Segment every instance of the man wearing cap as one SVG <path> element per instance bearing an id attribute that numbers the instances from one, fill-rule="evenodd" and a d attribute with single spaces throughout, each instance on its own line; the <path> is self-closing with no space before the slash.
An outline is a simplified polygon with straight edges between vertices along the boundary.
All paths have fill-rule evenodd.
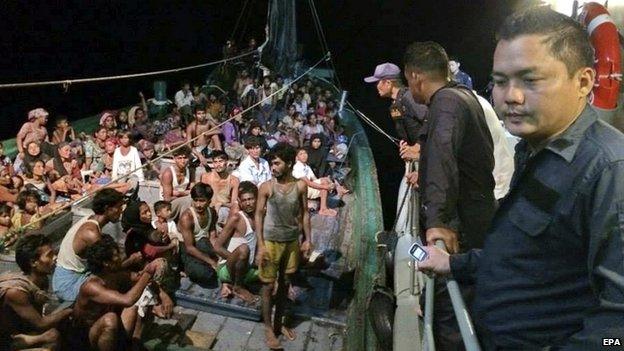
<path id="1" fill-rule="evenodd" d="M 395 64 L 389 63 L 384 63 L 377 66 L 372 76 L 364 78 L 364 81 L 368 83 L 376 83 L 377 90 L 380 97 L 393 99 L 393 101 L 390 107 L 390 115 L 395 123 L 396 131 L 399 138 L 411 145 L 417 144 L 418 138 L 418 134 L 420 129 L 424 122 L 427 111 L 426 105 L 416 103 L 411 95 L 408 88 L 403 85 L 401 78 L 401 70 Z"/>

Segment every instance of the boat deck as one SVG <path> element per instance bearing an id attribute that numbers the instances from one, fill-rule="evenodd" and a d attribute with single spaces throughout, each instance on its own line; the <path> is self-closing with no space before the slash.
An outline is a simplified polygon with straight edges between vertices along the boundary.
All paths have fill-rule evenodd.
<path id="1" fill-rule="evenodd" d="M 345 203 L 336 217 L 328 217 L 315 214 L 311 215 L 313 246 L 322 254 L 314 265 L 303 268 L 295 281 L 294 294 L 296 298 L 290 307 L 294 318 L 292 324 L 298 336 L 294 341 L 283 340 L 284 350 L 342 350 L 346 331 L 347 308 L 351 299 L 353 283 L 352 272 L 349 268 L 349 254 L 351 250 L 351 210 L 354 199 L 351 194 L 342 198 Z M 247 306 L 237 298 L 223 299 L 219 293 L 219 289 L 203 289 L 183 276 L 180 287 L 176 294 L 176 305 L 174 317 L 168 320 L 158 319 L 146 329 L 144 336 L 145 346 L 150 350 L 207 350 L 265 350 L 263 325 L 260 321 L 260 306 Z M 71 217 L 86 214 L 75 210 L 46 225 L 46 229 L 53 229 L 47 234 L 59 241 L 71 224 Z M 9 256 L 0 256 L 0 272 L 19 269 Z M 116 228 L 107 225 L 102 229 L 105 233 Z M 109 233 L 115 236 L 119 233 Z"/>

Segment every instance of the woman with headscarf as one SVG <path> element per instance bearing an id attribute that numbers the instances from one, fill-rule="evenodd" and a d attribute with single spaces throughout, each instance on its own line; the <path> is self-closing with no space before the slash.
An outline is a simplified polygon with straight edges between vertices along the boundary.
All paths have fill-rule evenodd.
<path id="1" fill-rule="evenodd" d="M 313 171 L 316 176 L 320 178 L 324 177 L 326 174 L 326 167 L 327 163 L 326 160 L 328 152 L 327 148 L 324 146 L 325 138 L 324 134 L 319 133 L 313 134 L 310 138 L 310 145 L 305 148 L 308 154 L 308 164 Z"/>

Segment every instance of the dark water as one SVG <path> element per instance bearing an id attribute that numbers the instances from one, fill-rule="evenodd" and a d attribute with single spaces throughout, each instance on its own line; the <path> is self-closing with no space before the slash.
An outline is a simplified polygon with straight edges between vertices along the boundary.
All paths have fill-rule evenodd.
<path id="1" fill-rule="evenodd" d="M 220 59 L 220 47 L 232 33 L 244 1 L 213 0 L 200 2 L 123 2 L 93 1 L 82 4 L 64 4 L 5 2 L 2 6 L 3 21 L 0 25 L 4 36 L 0 44 L 0 83 L 34 81 L 114 75 L 180 67 Z M 374 86 L 363 83 L 362 78 L 371 74 L 376 64 L 389 61 L 400 65 L 404 48 L 413 41 L 433 40 L 442 44 L 450 54 L 458 56 L 464 70 L 472 76 L 477 88 L 483 88 L 487 82 L 494 45 L 494 31 L 518 1 L 481 0 L 477 1 L 333 0 L 317 2 L 317 7 L 343 88 L 350 91 L 350 101 L 386 130 L 393 130 L 387 112 L 388 101 L 378 99 Z M 143 91 L 151 98 L 153 78 L 73 85 L 66 93 L 60 86 L 0 91 L 0 139 L 12 138 L 26 118 L 27 110 L 42 106 L 51 112 L 51 120 L 60 113 L 76 119 L 138 102 L 138 91 Z M 393 223 L 398 186 L 404 168 L 395 147 L 367 127 L 367 132 L 377 164 L 386 227 Z M 298 34 L 308 61 L 314 62 L 322 55 L 306 1 L 298 1 Z M 251 1 L 234 36 L 240 42 L 252 35 L 262 38 L 266 15 L 266 1 Z M 168 82 L 168 94 L 171 98 L 184 78 L 199 83 L 204 80 L 209 69 L 157 77 Z"/>

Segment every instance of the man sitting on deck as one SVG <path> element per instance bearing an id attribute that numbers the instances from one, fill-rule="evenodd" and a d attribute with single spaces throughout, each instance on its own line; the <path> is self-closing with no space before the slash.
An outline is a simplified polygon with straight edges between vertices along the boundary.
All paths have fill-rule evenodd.
<path id="1" fill-rule="evenodd" d="M 215 224 L 217 216 L 215 211 L 208 206 L 212 198 L 213 194 L 212 190 L 209 186 L 202 183 L 197 183 L 191 190 L 192 206 L 185 211 L 181 216 L 178 224 L 178 228 L 183 237 L 183 245 L 180 245 L 181 257 L 184 269 L 190 280 L 205 288 L 213 288 L 217 286 L 216 276 L 217 262 L 212 243 L 216 236 Z"/>
<path id="2" fill-rule="evenodd" d="M 255 227 L 253 221 L 253 217 L 255 213 L 258 190 L 253 183 L 246 181 L 239 184 L 238 193 L 241 210 L 232 214 L 228 219 L 223 230 L 219 235 L 215 244 L 215 252 L 224 259 L 219 262 L 218 276 L 222 284 L 222 297 L 228 297 L 231 293 L 247 302 L 253 302 L 255 297 L 247 290 L 243 286 L 258 279 L 257 270 L 251 267 L 254 262 L 257 239 L 255 235 Z M 227 249 L 225 245 L 229 242 Z"/>
<path id="3" fill-rule="evenodd" d="M 245 148 L 249 155 L 243 159 L 234 174 L 240 181 L 250 181 L 259 187 L 263 183 L 271 179 L 271 173 L 269 165 L 267 161 L 260 157 L 263 151 L 260 142 L 257 138 L 248 138 L 245 142 Z"/>
<path id="4" fill-rule="evenodd" d="M 213 164 L 211 172 L 202 174 L 201 178 L 201 182 L 211 187 L 213 191 L 213 196 L 210 205 L 218 214 L 218 218 L 217 225 L 222 228 L 229 215 L 231 209 L 238 210 L 237 204 L 239 180 L 229 173 L 227 166 L 228 156 L 224 151 L 218 150 L 211 154 Z"/>
<path id="5" fill-rule="evenodd" d="M 187 138 L 187 142 L 197 138 L 192 144 L 193 149 L 192 151 L 195 156 L 199 159 L 202 166 L 206 166 L 207 162 L 205 155 L 210 153 L 203 149 L 209 148 L 208 151 L 215 150 L 221 150 L 222 148 L 220 138 L 219 140 L 220 129 L 214 129 L 215 125 L 208 120 L 205 110 L 205 107 L 201 105 L 195 105 L 194 110 L 195 120 L 189 124 L 186 130 Z"/>
<path id="6" fill-rule="evenodd" d="M 163 171 L 160 176 L 161 188 L 161 196 L 162 200 L 171 202 L 172 211 L 171 218 L 175 220 L 179 218 L 180 214 L 186 210 L 191 205 L 190 189 L 192 185 L 190 173 L 188 167 L 188 158 L 191 152 L 189 148 L 185 146 L 178 149 L 173 152 L 174 165 L 170 166 Z"/>
<path id="7" fill-rule="evenodd" d="M 23 273 L 6 272 L 0 276 L 0 339 L 0 350 L 28 349 L 38 347 L 57 348 L 60 337 L 59 331 L 55 327 L 72 313 L 72 309 L 64 309 L 60 311 L 43 317 L 41 311 L 42 306 L 48 299 L 47 288 L 49 275 L 54 270 L 55 252 L 47 238 L 38 234 L 33 234 L 24 237 L 19 240 L 16 246 L 15 260 Z"/>
<path id="8" fill-rule="evenodd" d="M 82 256 L 85 250 L 100 240 L 102 236 L 101 229 L 106 223 L 119 221 L 124 201 L 123 195 L 113 189 L 105 188 L 96 194 L 93 199 L 92 208 L 95 213 L 91 216 L 86 216 L 71 227 L 61 242 L 56 268 L 53 275 L 52 284 L 54 293 L 61 299 L 67 301 L 75 301 L 81 286 L 88 278 L 85 261 Z M 130 264 L 135 257 L 125 263 Z"/>
<path id="9" fill-rule="evenodd" d="M 144 270 L 134 277 L 136 281 L 132 287 L 124 293 L 120 292 L 124 285 L 128 285 L 133 279 L 125 272 L 119 272 L 121 267 L 121 253 L 118 246 L 112 237 L 104 234 L 100 240 L 85 250 L 84 254 L 88 269 L 92 274 L 81 287 L 74 308 L 71 324 L 72 334 L 70 342 L 72 349 L 76 350 L 90 348 L 102 351 L 121 349 L 127 349 L 127 341 L 131 338 L 134 343 L 140 342 L 140 319 L 137 306 L 135 305 L 156 273 L 162 271 L 163 260 L 155 260 L 146 266 Z M 120 339 L 122 329 L 125 333 L 126 338 Z"/>
<path id="10" fill-rule="evenodd" d="M 327 205 L 328 197 L 328 192 L 334 189 L 334 183 L 327 178 L 322 178 L 318 179 L 312 170 L 307 164 L 308 156 L 306 149 L 301 148 L 297 150 L 296 162 L 293 168 L 292 175 L 295 178 L 304 181 L 308 187 L 307 198 L 312 200 L 320 198 L 320 209 L 318 214 L 333 217 L 337 215 L 337 211 L 333 209 L 329 209 Z"/>
<path id="11" fill-rule="evenodd" d="M 258 240 L 258 254 L 256 260 L 260 268 L 260 279 L 264 284 L 262 288 L 262 314 L 265 326 L 266 345 L 272 349 L 282 347 L 277 336 L 283 334 L 292 341 L 296 336 L 293 330 L 282 325 L 282 319 L 285 307 L 289 276 L 296 272 L 299 260 L 300 250 L 304 252 L 304 256 L 308 256 L 311 249 L 311 231 L 309 214 L 307 210 L 307 186 L 304 181 L 295 179 L 292 175 L 292 168 L 295 161 L 295 151 L 289 144 L 279 143 L 274 148 L 268 157 L 271 162 L 271 171 L 274 179 L 263 184 L 259 189 L 258 201 L 255 216 L 256 231 Z M 274 302 L 275 306 L 275 317 L 271 318 L 273 305 L 272 298 L 276 280 L 278 284 Z M 299 239 L 302 228 L 305 236 L 303 244 L 299 246 Z"/>

